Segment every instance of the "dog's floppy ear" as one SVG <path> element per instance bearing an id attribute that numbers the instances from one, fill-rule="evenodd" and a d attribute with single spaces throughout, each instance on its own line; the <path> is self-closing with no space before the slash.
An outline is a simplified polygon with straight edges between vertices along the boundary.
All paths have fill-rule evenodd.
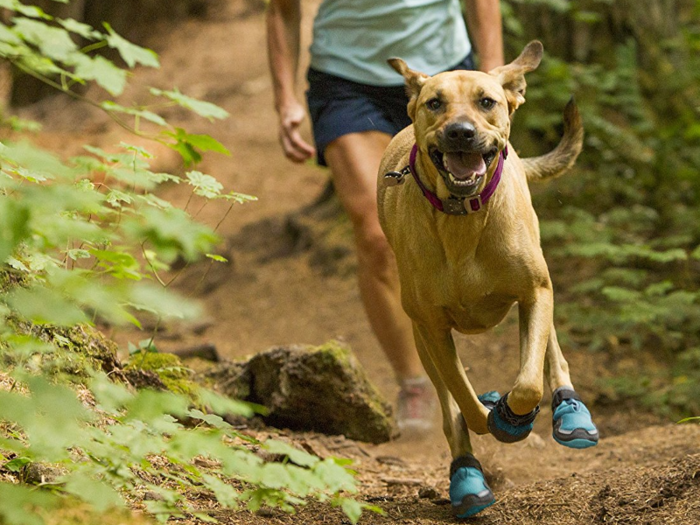
<path id="1" fill-rule="evenodd" d="M 415 102 L 425 82 L 430 77 L 423 73 L 412 70 L 408 67 L 404 60 L 397 58 L 390 58 L 387 61 L 391 67 L 404 77 L 406 87 L 406 91 L 409 98 L 408 111 L 410 117 L 414 120 L 415 108 Z"/>
<path id="2" fill-rule="evenodd" d="M 525 74 L 534 70 L 539 66 L 543 53 L 543 47 L 540 41 L 531 41 L 517 58 L 509 64 L 493 69 L 489 73 L 494 76 L 504 89 L 509 106 L 509 111 L 511 115 L 519 106 L 525 102 L 525 91 L 526 87 Z"/>

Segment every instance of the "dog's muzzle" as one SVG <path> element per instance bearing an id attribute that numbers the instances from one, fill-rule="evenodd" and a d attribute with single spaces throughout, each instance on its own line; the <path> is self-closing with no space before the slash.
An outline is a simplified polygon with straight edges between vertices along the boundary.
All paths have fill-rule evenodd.
<path id="1" fill-rule="evenodd" d="M 437 144 L 429 149 L 431 159 L 444 181 L 450 193 L 456 196 L 465 197 L 472 195 L 477 191 L 498 151 L 496 147 L 484 145 L 474 125 L 467 121 L 457 121 L 449 124 L 436 134 Z"/>

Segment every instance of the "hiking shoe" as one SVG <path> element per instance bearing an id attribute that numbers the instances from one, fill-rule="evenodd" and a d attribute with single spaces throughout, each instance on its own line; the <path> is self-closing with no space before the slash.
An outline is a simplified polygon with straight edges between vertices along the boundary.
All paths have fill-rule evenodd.
<path id="1" fill-rule="evenodd" d="M 599 438 L 599 434 L 595 425 L 592 421 L 591 414 L 578 395 L 572 388 L 560 387 L 553 392 L 552 408 L 553 414 L 553 437 L 559 444 L 576 449 L 584 449 L 597 445 Z"/>
<path id="2" fill-rule="evenodd" d="M 490 391 L 485 393 L 478 396 L 479 401 L 489 410 L 493 410 L 501 396 L 499 392 L 495 391 Z"/>
<path id="3" fill-rule="evenodd" d="M 523 415 L 518 415 L 512 412 L 507 403 L 508 393 L 495 402 L 494 408 L 490 410 L 487 421 L 487 425 L 490 432 L 498 441 L 509 443 L 517 442 L 525 439 L 530 433 L 533 427 L 535 418 L 539 412 L 539 405 L 531 413 Z"/>
<path id="4" fill-rule="evenodd" d="M 399 429 L 403 432 L 423 432 L 433 428 L 433 415 L 435 411 L 435 397 L 430 380 L 426 377 L 418 377 L 401 380 L 397 403 L 397 422 Z"/>
<path id="5" fill-rule="evenodd" d="M 454 459 L 450 467 L 450 485 L 449 492 L 453 515 L 459 518 L 465 518 L 473 516 L 495 503 L 495 498 L 484 477 L 481 465 L 472 454 L 467 454 Z"/>

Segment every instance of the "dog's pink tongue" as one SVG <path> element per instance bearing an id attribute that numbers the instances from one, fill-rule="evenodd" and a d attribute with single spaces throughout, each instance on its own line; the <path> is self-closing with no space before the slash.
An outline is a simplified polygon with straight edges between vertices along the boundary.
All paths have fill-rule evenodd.
<path id="1" fill-rule="evenodd" d="M 470 153 L 458 152 L 444 153 L 444 163 L 447 170 L 457 179 L 467 179 L 475 176 L 484 175 L 486 172 L 486 166 L 482 156 L 476 152 Z"/>

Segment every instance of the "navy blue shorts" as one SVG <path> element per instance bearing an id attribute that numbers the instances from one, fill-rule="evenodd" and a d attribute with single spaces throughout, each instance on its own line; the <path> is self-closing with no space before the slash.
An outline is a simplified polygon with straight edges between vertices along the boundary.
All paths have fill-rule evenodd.
<path id="1" fill-rule="evenodd" d="M 318 165 L 327 166 L 323 152 L 329 143 L 345 134 L 369 131 L 378 131 L 394 135 L 411 124 L 407 111 L 408 100 L 404 86 L 371 86 L 348 80 L 310 68 L 307 75 L 309 88 L 306 93 L 318 158 Z M 448 70 L 470 70 L 475 69 L 471 53 L 463 61 Z"/>

